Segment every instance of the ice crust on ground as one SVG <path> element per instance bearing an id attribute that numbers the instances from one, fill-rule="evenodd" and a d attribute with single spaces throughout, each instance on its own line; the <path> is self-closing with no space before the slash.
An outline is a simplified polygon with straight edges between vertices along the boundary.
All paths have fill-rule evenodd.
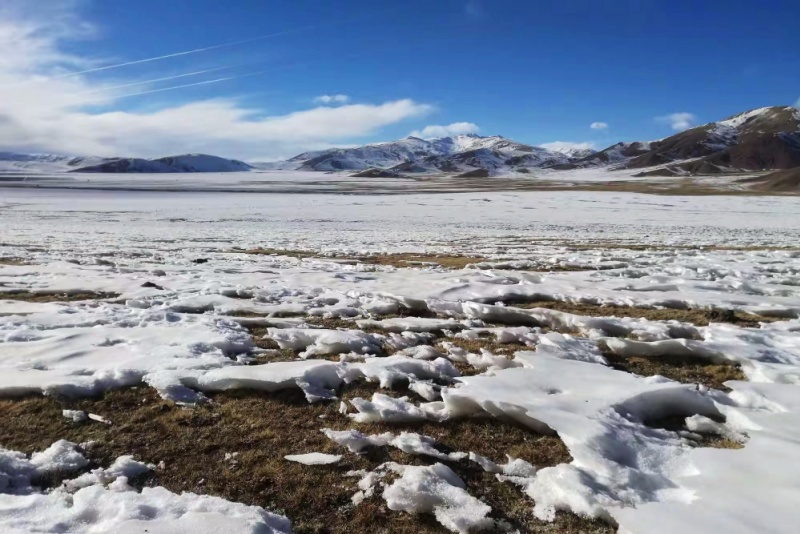
<path id="1" fill-rule="evenodd" d="M 153 468 L 126 456 L 120 457 L 108 468 L 99 468 L 74 478 L 67 478 L 61 486 L 44 492 L 35 486 L 37 478 L 50 473 L 58 473 L 67 476 L 85 467 L 89 463 L 75 444 L 62 440 L 28 458 L 22 453 L 0 448 L 0 530 L 5 533 L 54 532 L 87 533 L 108 532 L 169 534 L 179 532 L 211 533 L 216 532 L 239 532 L 257 534 L 287 534 L 291 532 L 291 524 L 285 517 L 268 512 L 258 507 L 235 503 L 216 497 L 188 493 L 176 494 L 161 487 L 144 487 L 140 493 L 128 484 L 130 478 L 144 473 Z"/>
<path id="2" fill-rule="evenodd" d="M 269 328 L 268 335 L 283 349 L 302 350 L 301 357 L 354 352 L 365 354 L 373 354 L 382 352 L 379 340 L 373 336 L 357 330 L 319 330 L 292 328 L 286 329 Z"/>
<path id="3" fill-rule="evenodd" d="M 490 507 L 468 493 L 462 480 L 446 465 L 439 463 L 429 466 L 413 466 L 390 463 L 386 468 L 399 474 L 400 478 L 384 489 L 383 496 L 389 509 L 411 513 L 432 513 L 438 522 L 453 532 L 464 533 L 487 528 L 493 525 L 493 521 L 486 516 L 492 511 Z"/>
<path id="4" fill-rule="evenodd" d="M 467 457 L 468 453 L 460 452 L 443 453 L 435 448 L 436 441 L 431 437 L 411 432 L 401 432 L 398 436 L 390 432 L 377 435 L 366 435 L 356 430 L 336 431 L 329 429 L 322 429 L 323 433 L 330 439 L 341 445 L 347 447 L 351 452 L 359 453 L 369 446 L 392 446 L 406 453 L 427 456 L 443 460 L 456 461 Z"/>
<path id="5" fill-rule="evenodd" d="M 336 399 L 343 386 L 368 379 L 382 387 L 407 387 L 425 402 L 376 393 L 343 404 L 353 422 L 434 421 L 488 414 L 517 421 L 534 431 L 559 434 L 574 460 L 554 467 L 495 464 L 474 455 L 473 461 L 525 491 L 540 518 L 550 519 L 557 510 L 615 519 L 622 532 L 787 532 L 792 525 L 800 470 L 799 437 L 800 327 L 800 199 L 787 197 L 653 197 L 623 193 L 549 192 L 382 196 L 307 195 L 300 205 L 293 195 L 235 195 L 69 192 L 4 190 L 2 257 L 20 258 L 23 264 L 0 265 L 0 393 L 84 396 L 131 385 L 150 385 L 165 398 L 188 405 L 206 401 L 204 394 L 241 387 L 271 392 L 299 387 L 312 402 Z M 277 531 L 289 529 L 264 519 L 264 512 L 207 497 L 170 494 L 156 488 L 131 493 L 112 467 L 74 477 L 75 494 L 105 505 L 98 522 L 121 502 L 155 507 L 154 524 L 225 530 L 221 513 L 245 532 L 264 521 Z M 639 377 L 611 369 L 600 347 L 618 356 L 666 357 L 684 355 L 740 365 L 749 382 L 727 382 L 727 393 L 658 377 Z M 445 472 L 399 468 L 402 482 L 390 496 L 404 510 L 438 513 L 450 528 L 470 528 L 490 515 L 472 515 L 456 484 Z M 733 310 L 781 320 L 749 327 L 711 322 L 709 326 L 626 317 L 612 310 L 600 317 L 516 305 L 540 301 L 669 309 Z M 460 254 L 482 259 L 469 268 L 451 270 L 427 264 L 404 269 L 350 259 L 377 252 Z M 685 417 L 688 432 L 713 432 L 745 444 L 742 450 L 695 449 L 682 434 L 645 425 L 662 416 Z M 248 365 L 269 352 L 257 350 L 244 326 L 266 326 L 268 339 L 300 353 L 297 361 Z M 3 451 L 4 487 L 26 487 L 39 475 L 30 458 Z M 69 521 L 56 492 L 17 496 L 6 490 L 2 499 L 29 498 L 43 522 Z M 14 291 L 48 294 L 103 292 L 120 295 L 69 302 L 14 301 Z M 456 341 L 485 337 L 496 343 L 524 346 L 512 356 L 458 348 Z M 256 247 L 306 251 L 311 254 L 244 254 Z M 114 518 L 113 530 L 138 529 L 141 518 Z M 67 448 L 51 450 L 52 458 L 78 459 Z M 319 317 L 336 320 L 347 328 L 320 328 Z M 406 438 L 407 450 L 422 450 L 428 442 Z M 431 504 L 440 491 L 452 500 Z M 460 376 L 465 364 L 479 376 Z M 204 524 L 190 516 L 208 510 Z M 375 488 L 377 473 L 360 490 Z M 101 415 L 114 424 L 114 413 Z"/>
<path id="6" fill-rule="evenodd" d="M 342 459 L 342 456 L 316 452 L 310 453 L 287 455 L 284 458 L 289 461 L 295 462 L 307 465 L 327 465 L 337 463 Z"/>

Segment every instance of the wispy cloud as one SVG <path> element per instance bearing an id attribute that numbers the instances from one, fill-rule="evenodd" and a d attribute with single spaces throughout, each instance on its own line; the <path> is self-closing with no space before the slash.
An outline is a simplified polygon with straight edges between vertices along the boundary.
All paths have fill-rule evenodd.
<path id="1" fill-rule="evenodd" d="M 476 124 L 468 122 L 459 122 L 446 125 L 429 125 L 422 129 L 411 132 L 411 135 L 415 137 L 426 138 L 433 138 L 464 134 L 471 134 L 479 132 L 479 128 Z"/>
<path id="2" fill-rule="evenodd" d="M 795 102 L 794 107 L 800 109 L 800 97 L 798 97 L 798 98 Z"/>
<path id="3" fill-rule="evenodd" d="M 336 94 L 332 95 L 324 94 L 326 95 L 321 95 L 314 98 L 312 102 L 319 104 L 343 104 L 347 103 L 350 99 L 348 95 L 342 94 Z"/>
<path id="4" fill-rule="evenodd" d="M 65 52 L 72 40 L 92 37 L 92 28 L 77 16 L 74 3 L 61 0 L 42 0 L 47 10 L 39 3 L 16 3 L 16 10 L 5 9 L 6 3 L 0 5 L 0 149 L 24 152 L 46 152 L 108 156 L 152 156 L 193 151 L 209 152 L 242 159 L 268 159 L 293 155 L 302 151 L 351 142 L 375 133 L 382 128 L 431 113 L 433 106 L 409 99 L 369 103 L 353 103 L 341 100 L 344 95 L 329 95 L 338 106 L 320 105 L 276 116 L 265 116 L 264 110 L 243 104 L 238 98 L 228 97 L 186 101 L 177 105 L 152 100 L 147 111 L 133 111 L 118 104 L 120 98 L 133 95 L 128 90 L 133 85 L 141 85 L 138 95 L 177 90 L 182 86 L 163 86 L 158 83 L 171 76 L 154 76 L 146 82 L 116 76 L 112 84 L 84 74 L 60 75 L 94 68 L 96 60 Z M 213 84 L 224 81 L 217 78 L 194 83 Z"/>
<path id="5" fill-rule="evenodd" d="M 687 112 L 678 112 L 667 115 L 658 117 L 655 120 L 660 123 L 669 125 L 674 131 L 683 131 L 691 128 L 697 123 L 697 118 L 694 114 Z"/>
<path id="6" fill-rule="evenodd" d="M 597 146 L 591 142 L 575 142 L 555 141 L 553 142 L 546 143 L 539 145 L 543 148 L 549 150 L 568 154 L 577 150 L 588 150 L 586 149 L 595 150 Z"/>
<path id="7" fill-rule="evenodd" d="M 592 122 L 590 126 L 591 129 L 599 130 L 603 130 L 608 128 L 609 127 L 608 123 L 604 122 Z"/>

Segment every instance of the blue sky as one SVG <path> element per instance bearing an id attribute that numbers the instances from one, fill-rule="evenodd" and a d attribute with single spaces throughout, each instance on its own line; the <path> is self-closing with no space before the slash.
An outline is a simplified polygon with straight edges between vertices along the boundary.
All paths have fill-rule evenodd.
<path id="1" fill-rule="evenodd" d="M 292 155 L 293 150 L 400 138 L 414 131 L 444 131 L 424 127 L 460 123 L 452 131 L 476 130 L 483 135 L 498 134 L 535 145 L 558 141 L 593 144 L 598 149 L 617 141 L 662 138 L 690 125 L 716 120 L 743 110 L 770 105 L 792 105 L 800 96 L 800 55 L 796 44 L 800 2 L 776 0 L 768 2 L 703 2 L 644 0 L 535 2 L 504 0 L 453 0 L 390 2 L 359 1 L 175 0 L 43 0 L 33 11 L 29 1 L 0 0 L 15 19 L 38 25 L 34 36 L 50 38 L 49 47 L 67 58 L 35 59 L 22 73 L 40 78 L 275 34 L 244 43 L 65 78 L 79 94 L 109 95 L 105 100 L 66 105 L 65 119 L 104 127 L 106 143 L 87 139 L 84 151 L 122 150 L 140 155 L 157 155 L 159 146 L 181 152 L 214 149 L 214 139 L 199 142 L 202 126 L 219 129 L 230 120 L 255 121 L 338 106 L 329 137 L 324 131 L 304 132 L 290 142 L 277 138 L 270 149 L 270 136 L 240 123 L 242 136 L 251 131 L 264 143 L 238 151 L 235 137 L 218 144 L 234 156 L 268 158 Z M 246 113 L 246 117 L 213 122 L 220 109 L 192 110 L 197 123 L 180 143 L 181 129 L 170 131 L 170 142 L 151 147 L 124 137 L 166 131 L 171 110 L 198 103 L 225 101 L 227 114 Z M 17 142 L 4 148 L 73 151 L 83 146 L 70 141 L 48 141 L 45 135 L 31 135 L 31 145 Z M 373 110 L 372 105 L 387 116 L 366 125 L 347 113 L 368 115 Z M 130 84 L 207 70 L 211 72 L 138 85 Z M 175 89 L 170 87 L 230 77 L 234 79 Z M 314 99 L 322 95 L 346 95 L 325 103 Z M 393 102 L 405 102 L 403 110 L 384 108 Z M 172 122 L 188 120 L 172 112 Z M 119 128 L 115 130 L 113 114 L 119 114 Z M 354 121 L 351 130 L 340 125 Z"/>

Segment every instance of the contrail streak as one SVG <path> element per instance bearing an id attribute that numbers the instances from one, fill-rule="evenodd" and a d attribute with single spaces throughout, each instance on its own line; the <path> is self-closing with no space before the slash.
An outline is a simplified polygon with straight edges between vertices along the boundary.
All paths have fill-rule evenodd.
<path id="1" fill-rule="evenodd" d="M 119 89 L 129 87 L 154 83 L 203 74 L 229 69 L 234 67 L 228 66 L 217 68 L 197 71 L 159 78 L 111 86 L 103 87 L 97 89 L 75 93 L 77 95 L 91 94 Z"/>
<path id="2" fill-rule="evenodd" d="M 226 77 L 187 84 L 155 89 L 146 91 L 113 96 L 114 99 L 130 97 L 173 90 L 183 88 L 210 84 L 262 74 L 276 69 L 268 69 L 244 74 Z"/>
<path id="3" fill-rule="evenodd" d="M 305 26 L 302 27 L 270 34 L 263 35 L 242 40 L 185 51 L 178 52 L 165 55 L 147 58 L 110 65 L 93 68 L 38 80 L 36 81 L 44 81 L 67 78 L 85 74 L 119 68 L 127 66 L 157 61 L 182 56 L 239 45 L 247 43 L 307 30 L 315 26 Z"/>
<path id="4" fill-rule="evenodd" d="M 244 74 L 231 76 L 210 80 L 161 88 L 145 91 L 120 95 L 112 95 L 113 99 L 132 97 L 173 90 L 190 87 L 217 83 L 240 78 L 248 77 L 283 69 L 299 67 L 307 64 L 305 63 L 294 63 Z M 392 47 L 378 50 L 378 52 L 384 52 L 400 50 L 404 50 L 415 47 L 400 46 L 398 47 Z M 360 52 L 342 56 L 342 59 L 351 59 L 361 57 L 368 54 Z M 374 50 L 369 53 L 377 52 Z"/>

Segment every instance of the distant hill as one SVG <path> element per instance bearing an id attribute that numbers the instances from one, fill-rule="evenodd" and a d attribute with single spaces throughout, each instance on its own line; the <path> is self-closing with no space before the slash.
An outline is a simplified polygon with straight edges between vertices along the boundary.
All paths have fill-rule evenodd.
<path id="1" fill-rule="evenodd" d="M 104 161 L 104 158 L 94 157 L 85 157 L 51 154 L 30 154 L 11 152 L 0 152 L 0 171 L 5 172 L 63 172 L 78 168 L 82 166 L 95 165 Z"/>
<path id="2" fill-rule="evenodd" d="M 185 173 L 208 172 L 239 172 L 251 170 L 253 167 L 241 161 L 228 159 L 210 155 L 198 154 L 187 154 L 153 159 L 127 158 L 111 159 L 98 164 L 73 169 L 71 172 L 118 173 Z"/>
<path id="3" fill-rule="evenodd" d="M 321 171 L 383 169 L 397 173 L 409 174 L 430 173 L 462 173 L 482 169 L 491 174 L 500 174 L 533 167 L 544 168 L 566 163 L 587 155 L 586 149 L 575 153 L 551 150 L 524 144 L 499 136 L 482 136 L 468 134 L 430 139 L 408 137 L 395 141 L 371 144 L 353 148 L 331 149 L 300 154 L 284 162 L 275 164 L 275 168 L 289 168 Z"/>

